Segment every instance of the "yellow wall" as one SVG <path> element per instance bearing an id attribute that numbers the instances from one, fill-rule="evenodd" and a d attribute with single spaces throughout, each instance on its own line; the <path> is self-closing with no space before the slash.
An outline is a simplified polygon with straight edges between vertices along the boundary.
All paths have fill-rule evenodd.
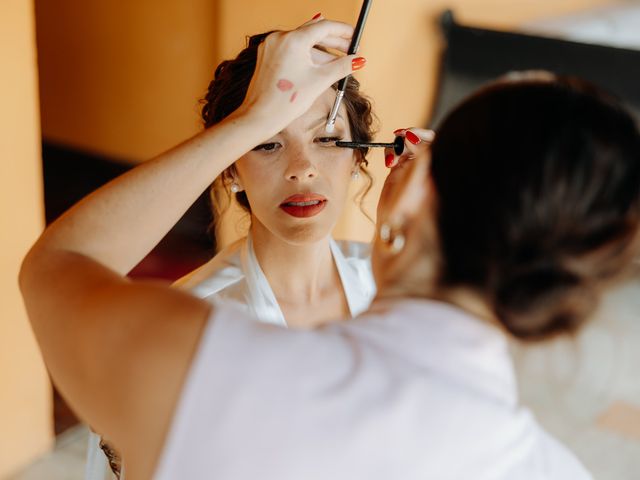
<path id="1" fill-rule="evenodd" d="M 197 100 L 203 95 L 215 64 L 215 1 L 209 0 L 146 0 L 124 1 L 102 0 L 36 0 L 43 134 L 46 139 L 132 161 L 145 160 L 189 137 L 198 130 Z"/>
<path id="2" fill-rule="evenodd" d="M 51 393 L 48 379 L 24 312 L 17 285 L 17 275 L 21 259 L 42 228 L 44 215 L 42 203 L 37 92 L 33 6 L 29 0 L 3 0 L 0 4 L 0 58 L 2 75 L 0 75 L 0 149 L 0 229 L 2 241 L 0 251 L 0 291 L 2 295 L 0 303 L 0 479 L 49 447 L 52 439 Z"/>

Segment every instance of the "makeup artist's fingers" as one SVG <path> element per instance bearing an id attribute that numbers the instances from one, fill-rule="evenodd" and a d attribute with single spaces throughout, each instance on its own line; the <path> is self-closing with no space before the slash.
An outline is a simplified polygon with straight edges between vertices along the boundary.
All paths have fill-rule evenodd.
<path id="1" fill-rule="evenodd" d="M 347 53 L 351 43 L 350 39 L 339 37 L 334 36 L 332 37 L 328 37 L 317 44 L 317 45 L 321 46 L 325 48 L 329 48 L 346 53 Z"/>
<path id="2" fill-rule="evenodd" d="M 353 35 L 354 29 L 352 26 L 345 23 L 328 20 L 322 20 L 317 22 L 306 24 L 298 28 L 297 30 L 308 36 L 307 41 L 311 42 L 315 45 L 321 44 L 331 38 L 340 38 L 350 41 Z"/>
<path id="3" fill-rule="evenodd" d="M 431 129 L 426 129 L 414 127 L 407 130 L 407 131 L 412 133 L 419 137 L 420 140 L 424 142 L 431 143 L 435 138 L 435 131 Z"/>
<path id="4" fill-rule="evenodd" d="M 305 112 L 313 103 L 317 97 L 341 79 L 364 67 L 366 59 L 352 55 L 344 55 L 332 56 L 330 52 L 323 52 L 314 46 L 325 44 L 340 45 L 336 38 L 350 39 L 354 29 L 347 24 L 325 20 L 321 20 L 288 32 L 275 32 L 266 37 L 258 48 L 256 67 L 240 111 L 247 114 L 269 119 L 268 126 L 264 124 L 266 133 L 265 138 L 281 130 L 293 120 Z"/>
<path id="5" fill-rule="evenodd" d="M 398 157 L 396 155 L 393 148 L 388 148 L 388 147 L 384 149 L 384 153 L 385 165 L 388 168 L 392 168 L 397 165 L 397 161 Z"/>
<path id="6" fill-rule="evenodd" d="M 331 53 L 315 47 L 311 51 L 311 58 L 314 64 L 319 65 L 325 64 L 330 62 L 338 58 L 337 55 L 331 54 Z"/>
<path id="7" fill-rule="evenodd" d="M 400 156 L 396 155 L 394 149 L 385 149 L 385 164 L 388 168 L 392 168 L 404 162 L 413 158 L 423 150 L 429 146 L 435 137 L 435 132 L 432 130 L 413 127 L 405 129 L 398 129 L 394 131 L 394 135 L 399 136 L 404 138 L 404 150 Z"/>
<path id="8" fill-rule="evenodd" d="M 408 131 L 410 135 L 414 135 L 418 137 L 418 139 L 412 138 L 411 142 L 415 144 L 419 143 L 418 140 L 428 142 L 432 142 L 435 137 L 435 132 L 430 129 L 425 129 L 414 127 L 408 128 L 402 128 L 398 129 L 393 132 L 395 136 L 401 136 L 405 137 Z"/>
<path id="9" fill-rule="evenodd" d="M 317 45 L 325 48 L 329 48 L 333 49 L 347 53 L 351 42 L 351 36 L 347 37 L 341 36 L 340 35 L 336 36 L 335 35 L 326 38 L 318 42 Z M 313 18 L 301 25 L 298 29 L 300 29 L 303 27 L 317 23 L 324 20 L 324 17 L 318 12 Z"/>
<path id="10" fill-rule="evenodd" d="M 316 23 L 324 19 L 324 18 L 320 12 L 318 13 L 317 13 L 311 18 L 307 21 L 298 27 L 299 28 L 303 26 L 311 24 Z"/>
<path id="11" fill-rule="evenodd" d="M 366 58 L 355 55 L 345 55 L 319 67 L 318 71 L 325 80 L 326 84 L 325 88 L 329 88 L 334 83 L 352 73 L 363 68 L 366 64 Z"/>
<path id="12" fill-rule="evenodd" d="M 423 151 L 424 149 L 429 147 L 434 138 L 434 131 L 430 130 L 413 127 L 405 130 L 403 136 L 405 139 L 405 148 L 399 160 L 399 164 L 407 159 L 411 159 Z"/>

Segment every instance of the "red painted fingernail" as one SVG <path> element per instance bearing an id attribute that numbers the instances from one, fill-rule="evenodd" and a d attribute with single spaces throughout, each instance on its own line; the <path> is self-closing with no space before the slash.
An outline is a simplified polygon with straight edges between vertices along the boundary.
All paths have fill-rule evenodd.
<path id="1" fill-rule="evenodd" d="M 405 136 L 412 144 L 417 145 L 421 140 L 417 135 L 410 131 L 407 131 L 405 135 Z"/>
<path id="2" fill-rule="evenodd" d="M 352 60 L 352 70 L 356 71 L 357 70 L 361 70 L 359 69 L 363 68 L 366 63 L 366 59 L 363 57 L 357 57 Z"/>
<path id="3" fill-rule="evenodd" d="M 397 136 L 404 132 L 406 130 L 402 128 L 400 129 L 398 129 L 393 132 L 393 134 Z"/>
<path id="4" fill-rule="evenodd" d="M 385 163 L 386 167 L 391 168 L 393 164 L 395 157 L 395 155 L 391 153 L 390 153 L 385 156 Z"/>
<path id="5" fill-rule="evenodd" d="M 316 19 L 320 18 L 321 14 L 322 15 L 320 12 L 316 14 L 312 17 L 312 20 L 316 20 Z"/>

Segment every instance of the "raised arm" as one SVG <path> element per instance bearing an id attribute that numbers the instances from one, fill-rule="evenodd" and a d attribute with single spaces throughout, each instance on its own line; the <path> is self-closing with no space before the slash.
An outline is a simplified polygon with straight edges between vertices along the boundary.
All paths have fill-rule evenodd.
<path id="1" fill-rule="evenodd" d="M 74 409 L 86 420 L 117 443 L 124 452 L 141 460 L 140 472 L 149 472 L 161 445 L 193 353 L 211 307 L 184 293 L 153 283 L 127 281 L 123 276 L 146 255 L 220 172 L 254 146 L 277 133 L 309 108 L 316 98 L 332 84 L 352 71 L 352 57 L 336 57 L 312 48 L 317 44 L 346 51 L 352 28 L 336 22 L 313 21 L 291 32 L 271 34 L 260 48 L 256 70 L 243 105 L 224 121 L 171 150 L 120 177 L 81 201 L 46 230 L 25 258 L 20 275 L 20 283 L 28 313 L 51 375 Z"/>
<path id="2" fill-rule="evenodd" d="M 344 49 L 352 28 L 343 24 L 323 20 L 286 33 L 278 32 L 269 36 L 259 50 L 256 69 L 246 97 L 240 108 L 220 123 L 113 181 L 80 202 L 46 231 L 34 247 L 31 257 L 42 250 L 61 249 L 86 255 L 120 274 L 125 274 L 142 259 L 169 230 L 192 203 L 224 169 L 260 142 L 276 134 L 308 109 L 316 98 L 338 78 L 352 72 L 350 57 L 336 58 L 312 48 L 315 43 Z M 34 267 L 34 262 L 26 262 L 25 273 Z"/>

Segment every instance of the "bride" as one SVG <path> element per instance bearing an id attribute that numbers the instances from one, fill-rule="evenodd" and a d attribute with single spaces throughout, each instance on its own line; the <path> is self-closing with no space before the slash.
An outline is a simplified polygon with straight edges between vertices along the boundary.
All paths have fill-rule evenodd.
<path id="1" fill-rule="evenodd" d="M 218 301 L 233 302 L 261 321 L 289 327 L 310 328 L 326 322 L 355 316 L 367 308 L 375 291 L 368 258 L 369 246 L 361 242 L 335 242 L 330 235 L 347 200 L 350 183 L 363 175 L 372 184 L 366 168 L 366 149 L 354 151 L 335 147 L 334 142 L 340 140 L 370 141 L 372 133 L 371 103 L 360 93 L 358 80 L 350 78 L 334 132 L 328 135 L 323 127 L 336 95 L 330 87 L 304 113 L 275 135 L 255 147 L 222 172 L 212 186 L 212 199 L 216 220 L 220 219 L 233 197 L 251 218 L 248 235 L 225 249 L 205 265 L 178 281 L 177 285 L 212 303 Z M 209 88 L 202 113 L 205 129 L 214 126 L 238 108 L 244 98 L 256 64 L 258 48 L 268 33 L 250 37 L 247 47 L 233 60 L 222 62 Z"/>

